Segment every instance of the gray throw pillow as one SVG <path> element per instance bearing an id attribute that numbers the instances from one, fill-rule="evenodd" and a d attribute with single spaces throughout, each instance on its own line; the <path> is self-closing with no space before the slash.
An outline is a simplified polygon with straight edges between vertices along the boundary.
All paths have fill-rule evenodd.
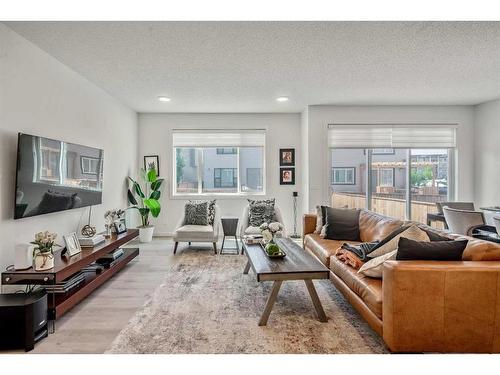
<path id="1" fill-rule="evenodd" d="M 252 200 L 248 199 L 249 205 L 249 225 L 253 227 L 258 227 L 264 223 L 270 223 L 274 221 L 275 212 L 274 207 L 275 203 L 275 199 L 261 200 Z"/>
<path id="2" fill-rule="evenodd" d="M 208 224 L 213 226 L 215 221 L 215 213 L 216 215 L 215 209 L 216 201 L 215 199 L 208 202 Z"/>
<path id="3" fill-rule="evenodd" d="M 329 207 L 326 207 L 325 239 L 340 240 L 359 241 L 360 239 L 359 220 L 360 210 L 356 209 L 341 209 Z"/>
<path id="4" fill-rule="evenodd" d="M 209 203 L 205 201 L 201 202 L 192 202 L 190 201 L 185 204 L 185 225 L 208 225 L 208 207 Z"/>

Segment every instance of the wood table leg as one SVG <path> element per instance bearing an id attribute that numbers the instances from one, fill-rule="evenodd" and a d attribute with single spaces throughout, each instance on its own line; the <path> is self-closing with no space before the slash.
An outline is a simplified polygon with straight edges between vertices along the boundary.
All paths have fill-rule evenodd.
<path id="1" fill-rule="evenodd" d="M 274 282 L 271 292 L 269 296 L 263 313 L 259 321 L 259 326 L 265 326 L 267 323 L 270 314 L 275 302 L 277 298 L 278 293 L 282 284 L 282 280 L 278 280 Z"/>
<path id="2" fill-rule="evenodd" d="M 320 300 L 318 296 L 314 285 L 312 280 L 304 280 L 313 303 L 320 322 L 327 322 L 328 320 L 324 311 Z"/>
<path id="3" fill-rule="evenodd" d="M 249 270 L 251 265 L 250 266 L 250 262 L 251 261 L 247 260 L 247 264 L 246 264 L 244 269 L 243 274 L 248 274 Z"/>

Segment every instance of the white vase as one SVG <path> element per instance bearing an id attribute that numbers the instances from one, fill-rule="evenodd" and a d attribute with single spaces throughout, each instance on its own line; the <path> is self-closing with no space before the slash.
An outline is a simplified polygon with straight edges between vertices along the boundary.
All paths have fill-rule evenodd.
<path id="1" fill-rule="evenodd" d="M 139 227 L 139 241 L 142 243 L 147 243 L 152 241 L 154 231 L 155 227 L 153 226 L 149 226 L 147 227 Z"/>
<path id="2" fill-rule="evenodd" d="M 54 267 L 54 257 L 52 253 L 44 254 L 39 253 L 35 255 L 34 260 L 34 265 L 35 271 L 41 271 L 50 269 Z"/>

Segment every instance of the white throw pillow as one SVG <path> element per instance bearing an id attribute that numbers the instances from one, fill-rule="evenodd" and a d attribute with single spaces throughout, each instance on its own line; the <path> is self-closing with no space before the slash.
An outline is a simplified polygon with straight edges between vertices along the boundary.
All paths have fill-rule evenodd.
<path id="1" fill-rule="evenodd" d="M 422 242 L 429 242 L 430 240 L 427 234 L 416 225 L 412 225 L 407 229 L 396 236 L 386 243 L 369 254 L 368 255 L 369 258 L 376 258 L 391 252 L 397 249 L 400 237 L 403 237 L 412 240 Z"/>
<path id="2" fill-rule="evenodd" d="M 383 263 L 388 260 L 396 259 L 397 249 L 383 255 L 370 260 L 364 264 L 358 271 L 360 273 L 366 276 L 376 278 L 382 278 L 383 270 Z"/>
<path id="3" fill-rule="evenodd" d="M 316 234 L 320 234 L 323 227 L 323 222 L 321 206 L 317 204 L 316 209 L 316 217 L 317 215 L 316 223 L 316 227 L 314 233 Z"/>

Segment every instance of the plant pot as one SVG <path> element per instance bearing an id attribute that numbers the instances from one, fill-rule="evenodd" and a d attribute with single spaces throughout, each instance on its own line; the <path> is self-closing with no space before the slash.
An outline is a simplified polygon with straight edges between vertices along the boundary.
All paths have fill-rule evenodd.
<path id="1" fill-rule="evenodd" d="M 50 269 L 54 267 L 54 258 L 53 254 L 49 253 L 39 253 L 35 255 L 34 260 L 34 265 L 35 271 L 42 271 Z"/>
<path id="2" fill-rule="evenodd" d="M 142 243 L 147 243 L 152 241 L 154 231 L 155 227 L 153 226 L 149 226 L 147 227 L 139 227 L 139 241 Z"/>

